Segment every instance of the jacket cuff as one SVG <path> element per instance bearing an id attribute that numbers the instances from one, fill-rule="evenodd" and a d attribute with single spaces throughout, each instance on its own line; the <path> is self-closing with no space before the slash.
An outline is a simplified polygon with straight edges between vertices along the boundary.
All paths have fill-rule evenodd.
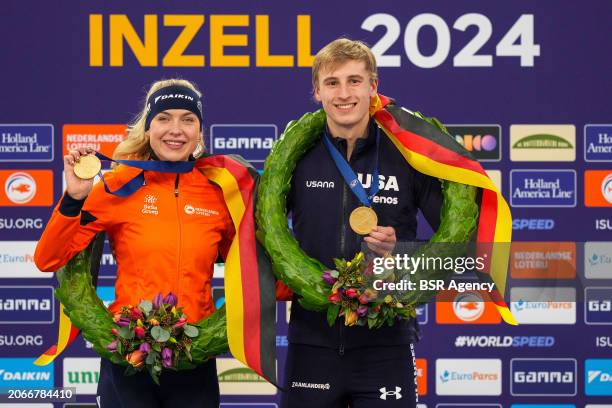
<path id="1" fill-rule="evenodd" d="M 79 200 L 74 199 L 66 193 L 63 196 L 60 202 L 59 208 L 59 212 L 63 215 L 69 217 L 74 217 L 79 215 L 82 207 L 83 207 L 85 199 Z"/>

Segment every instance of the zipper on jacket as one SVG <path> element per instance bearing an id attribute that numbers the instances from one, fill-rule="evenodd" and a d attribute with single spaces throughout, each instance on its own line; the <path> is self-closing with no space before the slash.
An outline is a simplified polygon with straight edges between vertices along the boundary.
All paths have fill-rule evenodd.
<path id="1" fill-rule="evenodd" d="M 177 297 L 181 296 L 180 289 L 180 278 L 181 264 L 182 242 L 182 233 L 180 205 L 178 197 L 179 197 L 179 180 L 180 174 L 177 173 L 174 186 L 174 191 L 176 206 L 177 221 L 178 237 L 178 251 L 177 274 L 176 280 L 177 284 Z"/>

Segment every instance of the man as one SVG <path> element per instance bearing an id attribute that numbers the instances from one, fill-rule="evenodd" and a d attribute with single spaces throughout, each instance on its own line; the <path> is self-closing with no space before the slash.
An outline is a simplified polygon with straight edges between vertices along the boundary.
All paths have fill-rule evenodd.
<path id="1" fill-rule="evenodd" d="M 440 182 L 413 169 L 389 139 L 369 116 L 370 101 L 377 95 L 378 80 L 375 57 L 363 42 L 337 38 L 316 54 L 312 71 L 314 96 L 322 105 L 327 117 L 326 128 L 321 140 L 300 160 L 294 172 L 292 188 L 288 201 L 289 210 L 292 214 L 294 234 L 301 247 L 307 254 L 333 269 L 333 258 L 351 259 L 365 245 L 378 256 L 389 254 L 397 241 L 410 241 L 416 239 L 417 211 L 421 210 L 432 227 L 437 230 L 442 199 Z M 336 408 L 416 407 L 416 396 L 413 343 L 417 340 L 417 325 L 415 320 L 398 322 L 394 326 L 371 330 L 366 327 L 346 327 L 343 319 L 337 320 L 333 327 L 329 326 L 324 313 L 308 311 L 293 301 L 289 329 L 289 344 L 285 374 L 286 391 L 283 396 L 283 407 L 292 408 L 307 407 Z M 349 225 L 349 214 L 359 206 L 371 207 L 377 213 L 378 225 L 365 237 L 354 232 Z M 340 171 L 343 166 L 356 174 L 367 196 L 356 195 Z M 333 148 L 341 154 L 334 157 Z"/>

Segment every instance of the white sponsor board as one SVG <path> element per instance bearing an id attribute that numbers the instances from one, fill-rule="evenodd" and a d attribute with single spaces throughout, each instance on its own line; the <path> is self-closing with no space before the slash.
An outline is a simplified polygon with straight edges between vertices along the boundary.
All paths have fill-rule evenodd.
<path id="1" fill-rule="evenodd" d="M 99 377 L 100 367 L 100 358 L 64 358 L 63 363 L 63 387 L 75 387 L 77 395 L 94 395 L 96 394 Z"/>
<path id="2" fill-rule="evenodd" d="M 511 304 L 511 312 L 520 324 L 576 324 L 576 293 L 575 288 L 559 287 L 513 287 L 510 292 Z"/>
<path id="3" fill-rule="evenodd" d="M 502 363 L 500 359 L 436 359 L 436 395 L 473 396 L 483 395 L 496 396 L 501 395 L 502 389 Z"/>
<path id="4" fill-rule="evenodd" d="M 52 278 L 53 272 L 41 272 L 34 263 L 34 252 L 36 247 L 37 241 L 2 241 L 0 244 L 0 278 Z"/>

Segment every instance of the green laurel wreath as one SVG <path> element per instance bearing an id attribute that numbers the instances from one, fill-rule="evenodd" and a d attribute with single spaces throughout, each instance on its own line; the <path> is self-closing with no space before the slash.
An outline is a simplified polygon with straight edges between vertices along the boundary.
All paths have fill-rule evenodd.
<path id="1" fill-rule="evenodd" d="M 307 113 L 300 118 L 289 123 L 280 139 L 273 147 L 272 151 L 266 160 L 258 191 L 256 210 L 257 237 L 264 247 L 271 261 L 274 274 L 300 297 L 299 302 L 305 309 L 324 312 L 329 306 L 330 287 L 322 281 L 322 272 L 328 268 L 315 259 L 308 256 L 301 248 L 289 229 L 287 223 L 286 199 L 291 187 L 292 174 L 298 162 L 309 149 L 320 139 L 326 119 L 325 112 L 321 109 L 313 113 Z M 442 189 L 444 200 L 440 216 L 441 221 L 440 226 L 427 244 L 418 249 L 414 256 L 458 256 L 458 246 L 449 246 L 446 250 L 447 254 L 441 254 L 440 244 L 436 247 L 433 243 L 468 243 L 476 228 L 478 216 L 478 206 L 476 202 L 477 188 L 442 179 Z M 448 277 L 448 271 L 427 270 L 419 271 L 413 275 L 408 275 L 409 279 L 417 282 L 423 279 L 435 279 Z M 410 291 L 402 301 L 418 304 L 424 303 L 437 293 L 432 291 Z M 417 112 L 413 114 L 446 133 L 445 127 L 435 118 L 428 118 Z"/>
<path id="2" fill-rule="evenodd" d="M 108 344 L 115 339 L 110 332 L 116 326 L 112 319 L 112 315 L 104 305 L 98 296 L 91 282 L 90 263 L 92 248 L 93 244 L 76 255 L 63 267 L 56 274 L 59 284 L 55 291 L 55 296 L 63 304 L 65 313 L 70 319 L 73 325 L 80 329 L 84 338 L 92 343 L 94 350 L 101 356 L 117 364 L 124 365 L 128 364 L 126 360 L 107 350 Z M 191 369 L 204 362 L 213 356 L 221 354 L 228 350 L 228 344 L 226 334 L 226 319 L 225 308 L 224 306 L 194 325 L 198 327 L 199 335 L 193 339 L 191 350 L 192 358 L 191 362 L 184 357 L 179 360 L 177 366 L 179 370 L 186 369 Z"/>

